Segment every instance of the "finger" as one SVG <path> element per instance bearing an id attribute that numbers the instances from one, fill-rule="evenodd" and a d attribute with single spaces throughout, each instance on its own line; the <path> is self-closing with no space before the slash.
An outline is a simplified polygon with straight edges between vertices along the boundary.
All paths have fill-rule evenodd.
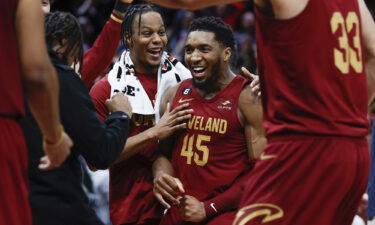
<path id="1" fill-rule="evenodd" d="M 175 204 L 179 204 L 178 203 L 177 199 L 164 189 L 159 186 L 161 185 L 155 184 L 155 190 L 157 190 L 157 192 L 161 194 L 161 195 Z"/>
<path id="2" fill-rule="evenodd" d="M 157 185 L 159 189 L 161 189 L 167 192 L 171 195 L 177 197 L 177 193 L 171 186 L 170 187 L 168 183 L 164 181 L 165 182 L 161 181 L 158 181 L 154 184 Z"/>
<path id="3" fill-rule="evenodd" d="M 173 109 L 171 113 L 173 113 L 173 114 L 187 108 L 189 105 L 189 103 L 184 103 L 186 104 L 180 105 L 178 106 Z"/>
<path id="4" fill-rule="evenodd" d="M 193 116 L 191 114 L 187 114 L 187 115 L 180 116 L 176 118 L 175 119 L 173 124 L 178 124 L 183 121 L 188 120 Z"/>
<path id="5" fill-rule="evenodd" d="M 154 193 L 154 194 L 156 198 L 164 207 L 168 209 L 172 207 L 164 200 L 164 199 L 160 193 Z"/>
<path id="6" fill-rule="evenodd" d="M 41 158 L 38 167 L 41 170 L 47 170 L 51 168 L 51 162 L 48 157 L 49 156 L 45 156 Z"/>
<path id="7" fill-rule="evenodd" d="M 177 178 L 174 178 L 175 181 L 177 185 L 180 192 L 181 193 L 185 193 L 185 190 L 184 190 L 182 182 Z"/>
<path id="8" fill-rule="evenodd" d="M 246 77 L 252 80 L 256 78 L 256 75 L 253 74 L 248 71 L 245 67 L 241 67 L 242 72 L 243 72 Z"/>
<path id="9" fill-rule="evenodd" d="M 178 130 L 185 129 L 187 128 L 187 123 L 180 123 L 182 124 L 178 124 L 172 127 L 172 131 L 174 132 Z"/>

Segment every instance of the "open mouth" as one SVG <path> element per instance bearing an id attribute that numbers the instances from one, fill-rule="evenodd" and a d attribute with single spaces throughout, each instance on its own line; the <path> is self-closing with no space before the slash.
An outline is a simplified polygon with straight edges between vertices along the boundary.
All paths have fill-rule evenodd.
<path id="1" fill-rule="evenodd" d="M 207 68 L 201 67 L 194 67 L 196 68 L 192 68 L 193 74 L 194 77 L 197 78 L 202 78 L 204 77 L 204 73 L 206 69 Z"/>
<path id="2" fill-rule="evenodd" d="M 148 49 L 147 52 L 154 58 L 160 58 L 162 54 L 162 49 L 160 48 L 156 49 Z"/>

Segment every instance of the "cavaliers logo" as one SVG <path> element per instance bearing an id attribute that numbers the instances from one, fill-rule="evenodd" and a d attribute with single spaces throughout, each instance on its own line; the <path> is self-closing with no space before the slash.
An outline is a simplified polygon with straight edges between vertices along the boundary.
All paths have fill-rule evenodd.
<path id="1" fill-rule="evenodd" d="M 257 203 L 242 208 L 239 210 L 233 223 L 233 225 L 244 225 L 248 223 L 250 221 L 254 219 L 259 217 L 260 218 L 262 223 L 267 223 L 281 218 L 285 215 L 284 214 L 283 210 L 279 207 L 273 204 L 265 203 Z"/>

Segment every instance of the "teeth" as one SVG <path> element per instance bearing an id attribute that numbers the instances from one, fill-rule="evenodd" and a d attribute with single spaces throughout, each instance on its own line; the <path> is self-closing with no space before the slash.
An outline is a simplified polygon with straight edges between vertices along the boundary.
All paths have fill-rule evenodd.
<path id="1" fill-rule="evenodd" d="M 196 73 L 200 73 L 204 71 L 205 69 L 202 67 L 198 67 L 200 68 L 195 68 L 192 70 Z"/>

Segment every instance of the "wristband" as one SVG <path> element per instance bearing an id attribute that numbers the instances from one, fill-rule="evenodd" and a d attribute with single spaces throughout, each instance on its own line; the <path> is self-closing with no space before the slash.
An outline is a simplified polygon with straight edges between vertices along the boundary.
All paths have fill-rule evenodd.
<path id="1" fill-rule="evenodd" d="M 122 24 L 123 20 L 119 19 L 118 16 L 117 18 L 113 12 L 110 17 L 111 19 L 118 23 Z"/>
<path id="2" fill-rule="evenodd" d="M 62 125 L 60 125 L 61 130 L 59 139 L 58 140 L 56 143 L 48 143 L 46 139 L 45 138 L 44 136 L 43 138 L 43 142 L 46 147 L 55 148 L 59 146 L 62 142 L 64 138 L 63 132 L 64 134 L 64 129 Z"/>

